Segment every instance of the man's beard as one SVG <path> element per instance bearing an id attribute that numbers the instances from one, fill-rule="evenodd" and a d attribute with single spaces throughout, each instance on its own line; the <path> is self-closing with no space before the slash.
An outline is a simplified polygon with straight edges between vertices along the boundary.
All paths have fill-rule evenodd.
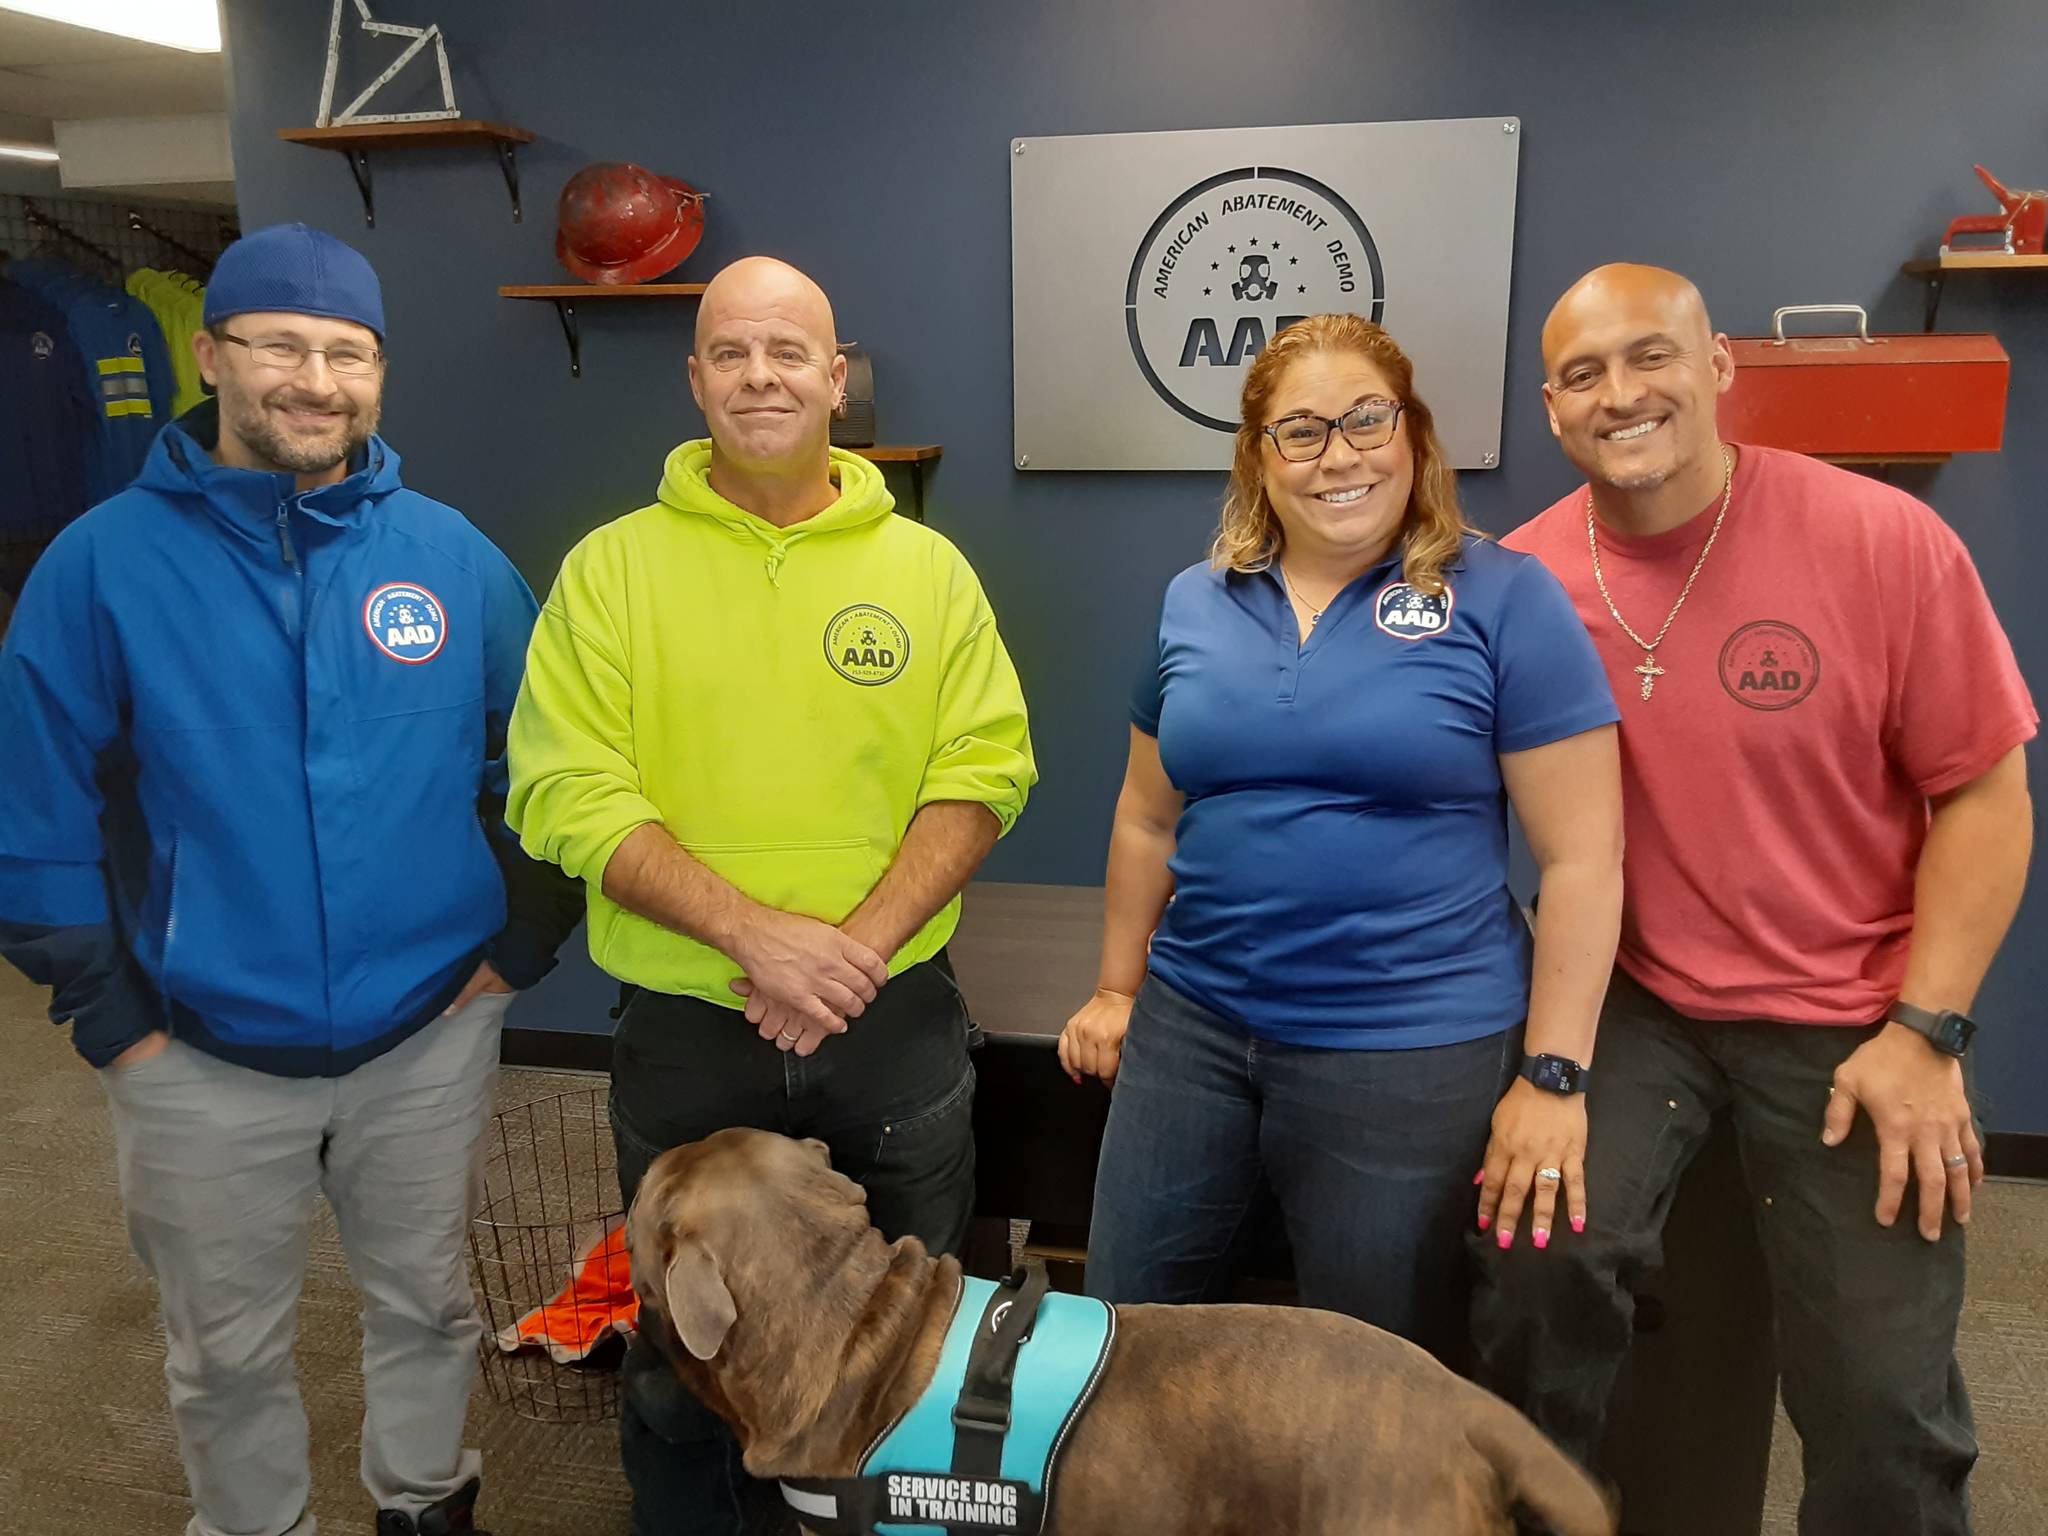
<path id="1" fill-rule="evenodd" d="M 1678 473 L 1679 466 L 1674 465 L 1662 469 L 1622 476 L 1603 476 L 1603 482 L 1614 489 L 1627 492 L 1637 492 L 1653 489 L 1666 483 Z"/>
<path id="2" fill-rule="evenodd" d="M 340 402 L 347 414 L 335 416 L 332 428 L 312 439 L 289 434 L 268 416 L 269 408 L 312 403 L 317 408 L 333 408 L 334 401 L 306 402 L 287 386 L 259 399 L 238 402 L 228 409 L 224 424 L 252 454 L 279 473 L 318 474 L 331 470 L 365 447 L 378 426 L 381 401 L 373 400 L 364 408 L 343 395 Z"/>
<path id="3" fill-rule="evenodd" d="M 1662 466 L 1637 470 L 1623 474 L 1605 473 L 1597 456 L 1587 477 L 1620 492 L 1643 492 L 1658 488 L 1684 473 L 1698 458 L 1697 453 L 1680 446 L 1671 460 Z"/>

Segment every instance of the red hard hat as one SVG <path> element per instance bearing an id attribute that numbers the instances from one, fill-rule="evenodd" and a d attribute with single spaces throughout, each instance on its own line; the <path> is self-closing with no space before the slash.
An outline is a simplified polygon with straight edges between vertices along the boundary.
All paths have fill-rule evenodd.
<path id="1" fill-rule="evenodd" d="M 599 162 L 583 168 L 568 180 L 558 203 L 557 259 L 574 275 L 590 283 L 614 285 L 644 282 L 671 271 L 694 251 L 703 234 L 703 195 L 684 183 L 626 162 Z"/>

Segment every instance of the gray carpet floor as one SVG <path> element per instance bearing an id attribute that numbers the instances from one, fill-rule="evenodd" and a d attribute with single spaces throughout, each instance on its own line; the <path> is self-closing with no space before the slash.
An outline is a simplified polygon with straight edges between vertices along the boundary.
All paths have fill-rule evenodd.
<path id="1" fill-rule="evenodd" d="M 0 1328 L 0 1530 L 25 1536 L 174 1536 L 189 1508 L 166 1408 L 154 1290 L 127 1249 L 115 1185 L 110 1132 L 99 1084 L 42 1016 L 43 995 L 0 966 L 0 1017 L 9 1067 L 0 1084 L 0 1245 L 14 1279 Z M 1960 1349 L 1977 1408 L 1983 1459 L 1974 1483 L 1979 1536 L 2040 1536 L 2048 1508 L 2048 1187 L 1997 1182 L 1984 1192 L 1973 1232 L 1971 1287 Z M 484 1512 L 496 1536 L 624 1536 L 627 1507 L 611 1425 L 539 1424 L 517 1416 L 480 1386 L 471 1406 L 472 1438 L 484 1451 L 488 1480 Z M 370 1536 L 372 1514 L 355 1476 L 361 1386 L 357 1306 L 331 1219 L 323 1209 L 316 1222 L 300 1317 L 298 1361 L 314 1442 L 314 1506 L 326 1536 Z M 1791 1536 L 1799 1483 L 1796 1445 L 1782 1419 L 1774 1450 L 1767 1533 Z M 508 1070 L 501 1078 L 500 1103 L 508 1107 L 591 1086 L 590 1081 Z"/>

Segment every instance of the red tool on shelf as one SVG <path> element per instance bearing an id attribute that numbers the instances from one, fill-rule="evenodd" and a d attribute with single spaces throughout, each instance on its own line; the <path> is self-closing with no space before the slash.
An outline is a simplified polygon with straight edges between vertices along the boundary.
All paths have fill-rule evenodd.
<path id="1" fill-rule="evenodd" d="M 2003 239 L 2002 253 L 2040 255 L 2048 251 L 2048 189 L 2009 190 L 1981 165 L 1974 165 L 1974 171 L 2003 206 L 1999 214 L 1961 216 L 1951 221 L 1944 235 L 1940 251 L 1947 256 L 1959 235 L 1987 235 Z M 1970 246 L 1965 250 L 1984 250 L 1990 247 Z"/>

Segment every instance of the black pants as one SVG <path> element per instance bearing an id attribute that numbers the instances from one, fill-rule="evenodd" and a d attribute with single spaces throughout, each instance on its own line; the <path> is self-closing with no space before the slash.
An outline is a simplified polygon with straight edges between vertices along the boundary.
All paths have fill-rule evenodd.
<path id="1" fill-rule="evenodd" d="M 958 1253 L 969 1226 L 974 1194 L 973 1070 L 968 1057 L 969 1019 L 944 953 L 891 979 L 863 1015 L 805 1059 L 760 1039 L 739 1012 L 694 999 L 640 991 L 626 1010 L 615 1038 L 611 1104 L 622 1196 L 629 1206 L 649 1165 L 660 1152 L 728 1127 L 749 1127 L 826 1141 L 835 1168 L 865 1186 L 871 1218 L 886 1239 L 915 1234 L 934 1252 Z M 747 1536 L 790 1528 L 776 1489 L 745 1474 L 736 1443 L 724 1424 L 688 1392 L 653 1348 L 636 1338 L 622 1367 L 622 1462 L 632 1492 L 634 1536 Z"/>
<path id="2" fill-rule="evenodd" d="M 1661 1233 L 1680 1178 L 1719 1112 L 1731 1115 L 1768 1272 L 1786 1409 L 1801 1438 L 1806 1482 L 1798 1523 L 1802 1536 L 1957 1536 L 1969 1530 L 1966 1483 L 1977 1454 L 1969 1402 L 1953 1353 L 1966 1272 L 1963 1233 L 1950 1221 L 1932 1245 L 1917 1234 L 1915 1188 L 1892 1229 L 1874 1220 L 1878 1175 L 1875 1134 L 1863 1114 L 1843 1146 L 1826 1148 L 1819 1138 L 1833 1070 L 1877 1030 L 1689 1020 L 1617 972 L 1603 1014 L 1589 1100 L 1588 1227 L 1578 1236 L 1561 1223 L 1546 1252 L 1475 1241 L 1483 1274 L 1472 1317 L 1480 1381 L 1519 1407 L 1581 1462 L 1596 1466 L 1611 1390 L 1631 1341 L 1635 1277 L 1661 1261 Z"/>

